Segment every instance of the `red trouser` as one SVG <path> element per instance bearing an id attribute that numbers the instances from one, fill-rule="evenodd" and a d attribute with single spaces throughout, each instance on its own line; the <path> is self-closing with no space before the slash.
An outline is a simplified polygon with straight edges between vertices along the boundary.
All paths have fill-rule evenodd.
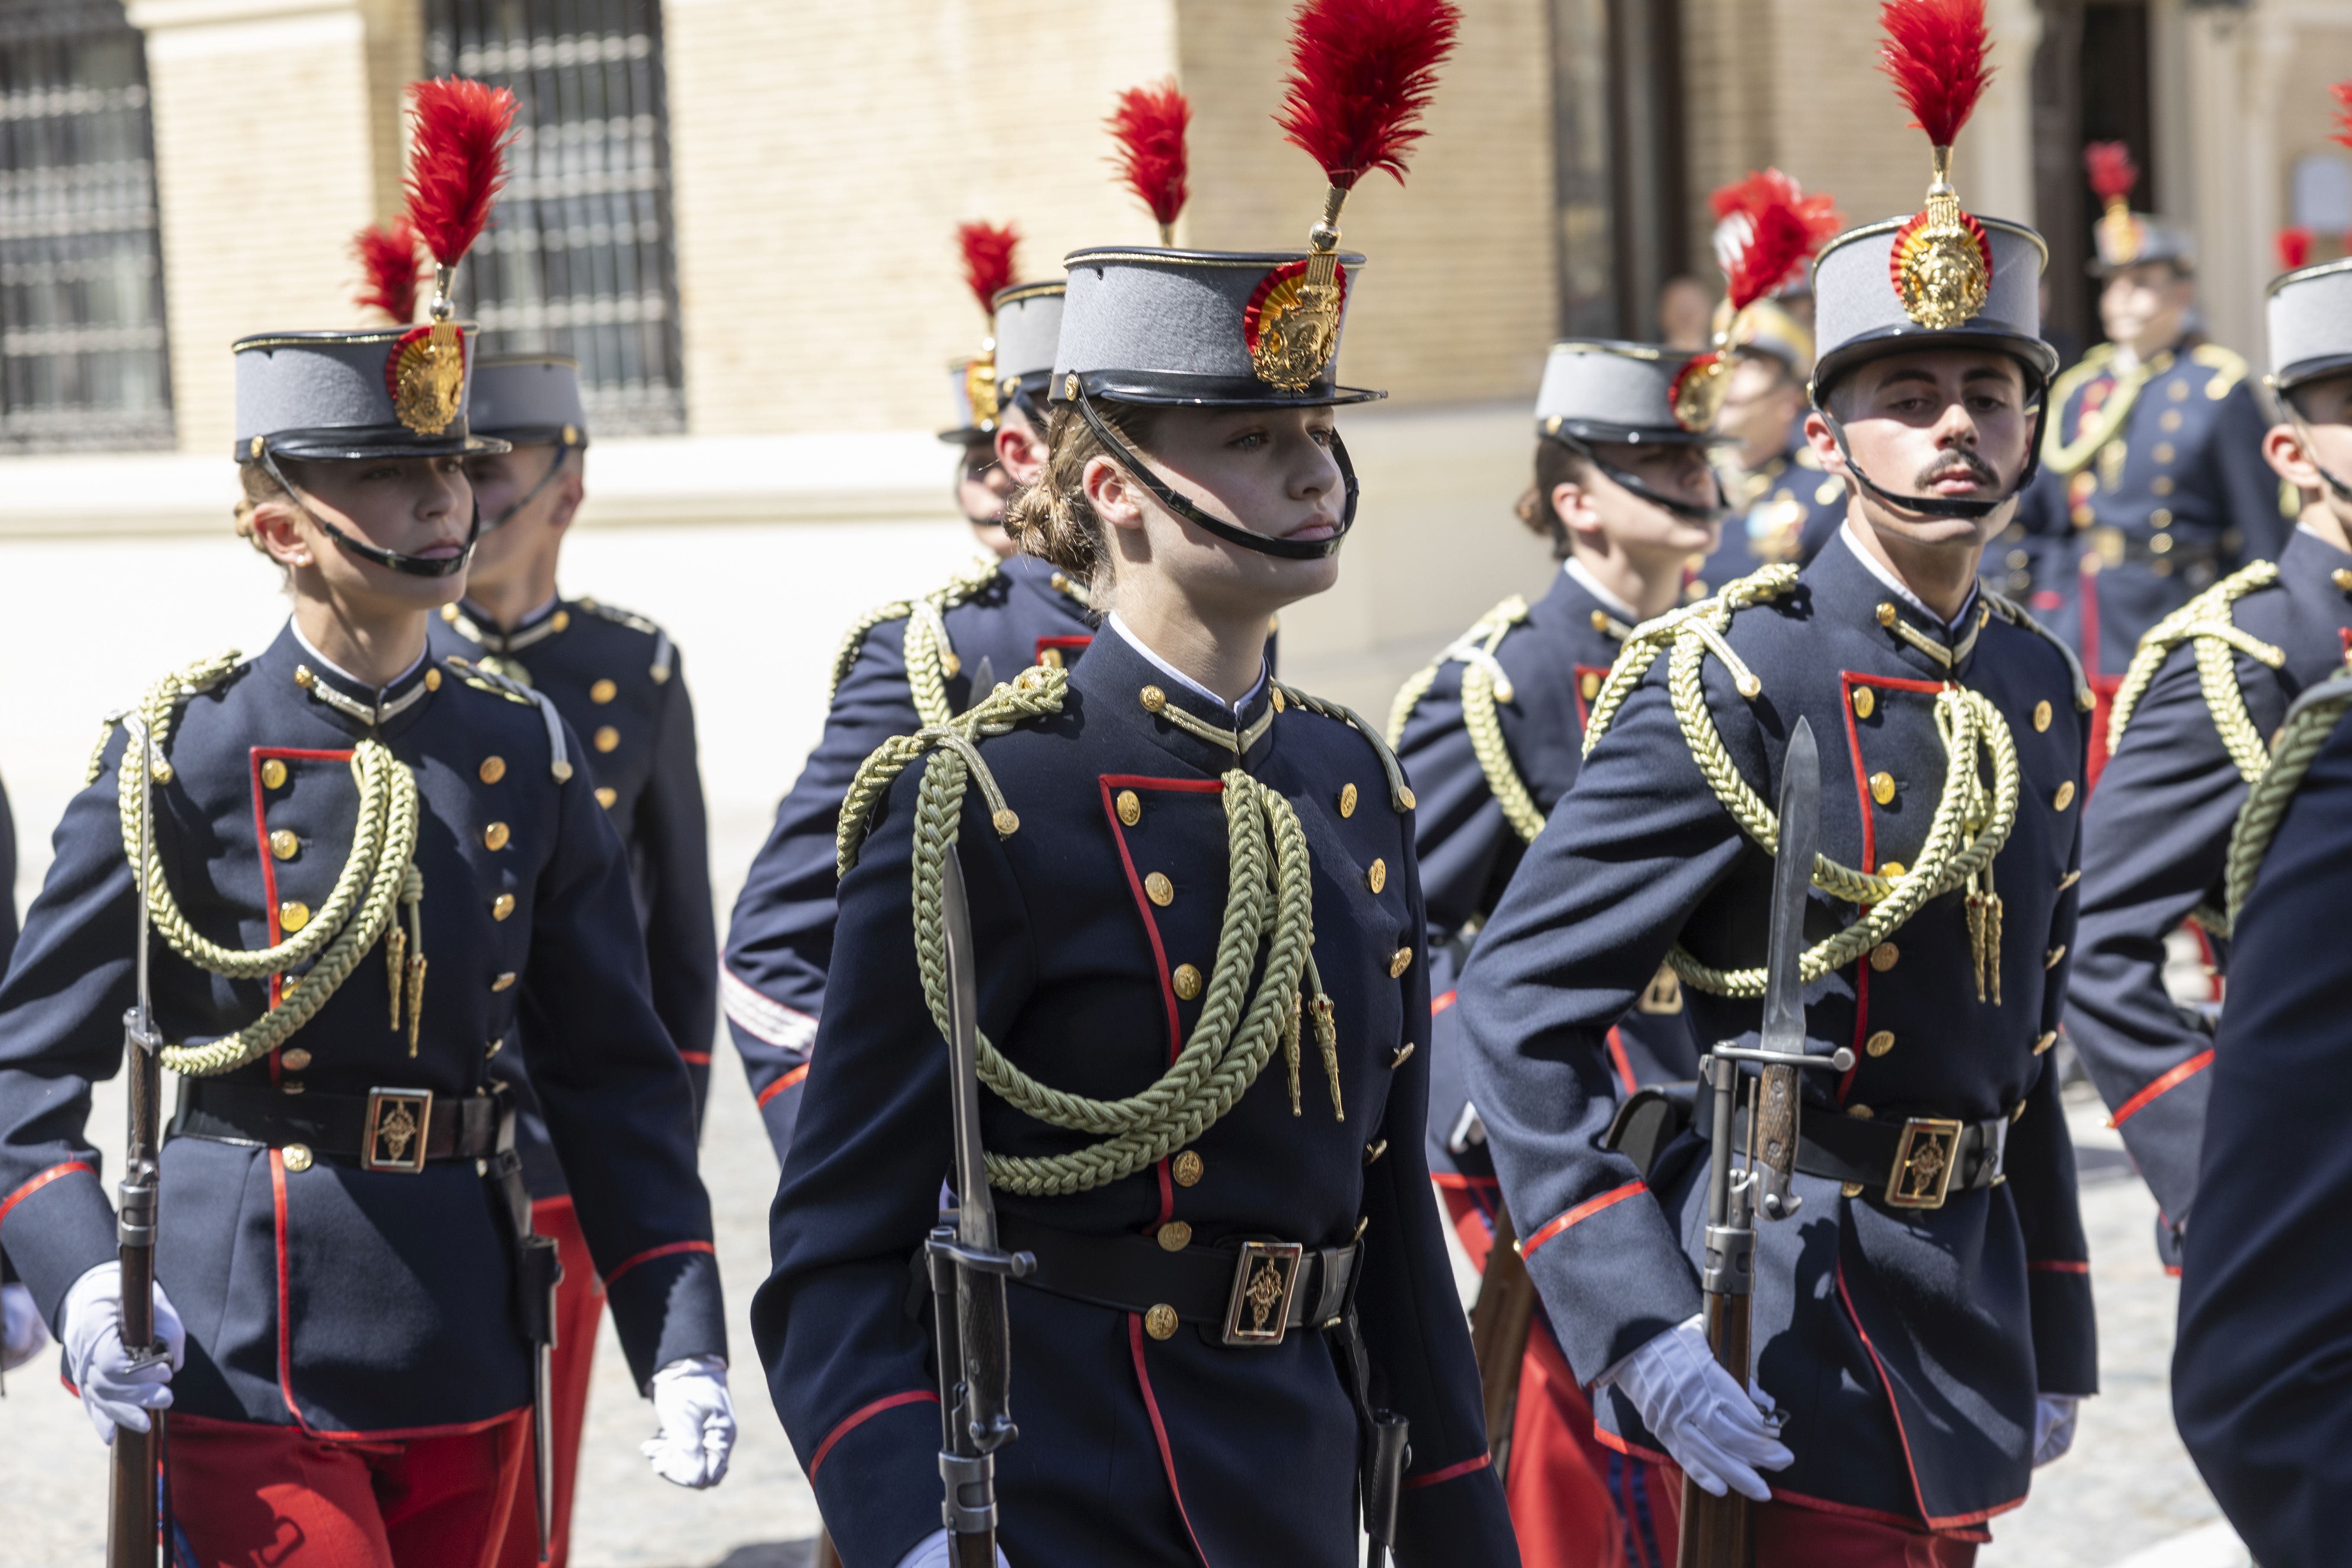
<path id="1" fill-rule="evenodd" d="M 491 1568 L 523 1460 L 530 1415 L 526 1408 L 470 1431 L 386 1441 L 327 1439 L 297 1429 L 174 1415 L 169 1418 L 169 1450 L 174 1516 L 201 1568 Z"/>
<path id="2" fill-rule="evenodd" d="M 597 1332 L 605 1296 L 569 1196 L 533 1202 L 533 1229 L 556 1240 L 562 1278 L 556 1293 L 557 1342 L 551 1357 L 553 1509 L 549 1535 L 549 1563 L 555 1568 L 564 1568 L 568 1555 L 570 1522 Z M 539 1562 L 534 1467 L 535 1436 L 526 1435 L 524 1458 L 496 1568 L 533 1568 Z"/>
<path id="3" fill-rule="evenodd" d="M 1772 1502 L 1752 1508 L 1756 1545 L 1755 1568 L 1972 1568 L 1978 1550 L 1975 1543 L 1788 1503 Z M 1662 1479 L 1670 1482 L 1668 1514 L 1678 1518 L 1682 1484 L 1680 1470 L 1670 1464 L 1660 1467 Z"/>

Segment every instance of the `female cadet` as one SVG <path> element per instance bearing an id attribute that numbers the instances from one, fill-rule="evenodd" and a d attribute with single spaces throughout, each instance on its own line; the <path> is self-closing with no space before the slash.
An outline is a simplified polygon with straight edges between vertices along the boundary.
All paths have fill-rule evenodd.
<path id="1" fill-rule="evenodd" d="M 513 1152 L 512 1108 L 488 1067 L 517 1030 L 633 1372 L 661 1414 L 655 1468 L 688 1486 L 716 1481 L 730 1444 L 720 1298 L 685 1074 L 654 1010 L 619 839 L 573 768 L 579 742 L 545 701 L 462 663 L 426 658 L 427 616 L 457 597 L 479 521 L 466 479 L 467 334 L 450 317 L 446 285 L 489 201 L 479 190 L 472 222 L 420 215 L 443 283 L 429 326 L 254 337 L 236 345 L 240 529 L 287 574 L 292 619 L 257 658 L 218 657 L 165 678 L 104 734 L 0 998 L 0 1238 L 66 1347 L 67 1371 L 101 1438 L 143 1430 L 168 1405 L 170 1492 L 195 1561 L 347 1568 L 488 1563 L 511 1509 L 535 1506 L 519 1486 L 549 1285 Z M 85 1129 L 91 1084 L 121 1065 L 126 1007 L 148 1000 L 181 1088 L 163 1151 L 155 1317 L 170 1359 L 151 1364 L 125 1351 L 115 1223 Z M 419 86 L 418 186 L 449 188 L 442 156 L 479 170 L 505 128 L 498 98 L 469 83 Z"/>
<path id="2" fill-rule="evenodd" d="M 1017 1442 L 996 1456 L 1004 1552 L 1017 1565 L 1354 1563 L 1361 1423 L 1381 1409 L 1411 1422 L 1396 1547 L 1402 1563 L 1517 1563 L 1508 1520 L 1487 1461 L 1476 1378 L 1423 1159 L 1428 994 L 1409 791 L 1385 746 L 1354 716 L 1270 680 L 1263 653 L 1271 616 L 1332 584 L 1356 489 L 1328 408 L 1372 395 L 1338 387 L 1330 363 L 1353 272 L 1328 220 L 1309 255 L 1096 249 L 1072 256 L 1045 473 L 1007 513 L 1022 544 L 1092 586 L 1107 626 L 1076 669 L 1027 668 L 964 716 L 878 752 L 846 803 L 834 987 L 773 1216 L 775 1270 L 753 1314 L 773 1394 L 847 1564 L 941 1563 L 940 1429 L 927 1326 L 908 1310 L 908 1260 L 934 1222 L 950 1132 L 937 950 L 908 942 L 910 912 L 935 910 L 945 853 L 964 868 L 979 956 L 983 1139 L 1005 1243 L 1037 1258 L 1010 1301 Z"/>

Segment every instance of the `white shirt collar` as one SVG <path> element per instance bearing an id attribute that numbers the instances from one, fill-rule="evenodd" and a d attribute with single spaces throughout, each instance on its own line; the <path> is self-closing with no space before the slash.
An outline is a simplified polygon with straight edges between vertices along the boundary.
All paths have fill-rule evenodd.
<path id="1" fill-rule="evenodd" d="M 329 671 L 352 685 L 365 689 L 372 689 L 381 693 L 401 684 L 425 664 L 430 657 L 429 647 L 399 675 L 381 687 L 372 688 L 371 683 L 354 675 L 325 658 L 302 633 L 298 621 L 289 619 L 289 628 L 298 644 L 310 658 Z"/>
<path id="2" fill-rule="evenodd" d="M 1241 700 L 1230 703 L 1162 658 L 1144 643 L 1114 608 L 1107 617 L 1107 625 L 1158 669 L 1184 688 L 1215 704 L 1222 709 L 1238 715 L 1255 700 L 1266 685 L 1266 676 L 1262 663 L 1258 680 Z"/>
<path id="3" fill-rule="evenodd" d="M 1564 573 L 1600 602 L 1603 608 L 1618 619 L 1629 625 L 1636 625 L 1643 619 L 1634 609 L 1601 584 L 1594 574 L 1579 560 L 1571 556 L 1564 564 Z"/>
<path id="4" fill-rule="evenodd" d="M 1864 567 L 1886 587 L 1933 624 L 1943 626 L 1948 635 L 1957 637 L 1975 607 L 1979 591 L 1972 586 L 1958 615 L 1948 622 L 1932 610 L 1883 563 L 1866 546 L 1850 514 L 1842 525 L 1842 533 L 1848 547 Z"/>

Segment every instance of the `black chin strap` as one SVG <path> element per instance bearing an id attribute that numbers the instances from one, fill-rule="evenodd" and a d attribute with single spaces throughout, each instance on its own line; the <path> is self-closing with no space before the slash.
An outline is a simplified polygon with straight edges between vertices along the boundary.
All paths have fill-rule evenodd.
<path id="1" fill-rule="evenodd" d="M 2291 413 L 2290 416 L 2294 426 L 2307 462 L 2322 476 L 2331 492 L 2339 500 L 2352 504 L 2352 488 L 2329 468 L 2318 462 L 2310 432 L 2299 413 Z M 2287 400 L 2283 396 L 2280 400 L 2284 405 Z"/>
<path id="2" fill-rule="evenodd" d="M 1975 520 L 1986 517 L 2023 492 L 2038 473 L 2047 405 L 2045 401 L 2036 405 L 2033 427 L 2030 435 L 2028 460 L 2016 482 L 2000 497 L 1989 500 L 1899 494 L 1885 489 L 1868 476 L 1852 454 L 1842 421 L 1823 405 L 1818 410 L 1830 430 L 1851 476 L 1866 492 L 1889 508 L 1923 516 Z"/>
<path id="3" fill-rule="evenodd" d="M 1647 502 L 1677 516 L 1699 522 L 1721 521 L 1731 510 L 1719 476 L 1709 467 L 1710 479 L 1715 499 L 1711 504 L 1696 503 L 1655 490 L 1635 473 L 1606 461 L 1592 445 L 1565 432 L 1553 432 L 1549 437 L 1567 447 L 1623 489 Z"/>
<path id="4" fill-rule="evenodd" d="M 439 578 L 454 575 L 465 569 L 484 528 L 478 502 L 474 508 L 470 530 L 462 551 L 452 557 L 425 558 L 388 551 L 360 542 L 328 521 L 308 506 L 300 492 L 280 470 L 270 449 L 265 445 L 258 458 L 266 470 L 310 521 L 337 542 L 341 548 L 366 562 L 411 576 Z"/>
<path id="5" fill-rule="evenodd" d="M 479 531 L 486 532 L 502 527 L 548 487 L 563 469 L 573 448 L 559 445 L 548 470 L 526 493 L 493 516 L 480 522 Z"/>
<path id="6" fill-rule="evenodd" d="M 1335 553 L 1356 520 L 1360 485 L 1345 447 L 1335 429 L 1332 433 L 1330 450 L 1344 479 L 1346 498 L 1339 525 L 1331 535 L 1318 541 L 1298 541 L 1265 535 L 1211 516 L 1162 480 L 1118 435 L 1095 408 L 1082 384 L 1076 395 L 1076 407 L 1114 460 L 1171 511 L 1224 542 L 1269 556 L 1297 560 L 1319 559 Z"/>

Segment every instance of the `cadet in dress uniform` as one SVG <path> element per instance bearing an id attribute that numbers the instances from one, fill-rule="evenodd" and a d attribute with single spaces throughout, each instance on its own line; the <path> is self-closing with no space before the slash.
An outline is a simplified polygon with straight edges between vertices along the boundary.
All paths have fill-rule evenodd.
<path id="1" fill-rule="evenodd" d="M 822 738 L 779 809 L 770 837 L 755 858 L 730 917 L 720 984 L 720 1002 L 780 1163 L 787 1151 L 823 1005 L 835 934 L 835 834 L 841 802 L 858 767 L 881 742 L 960 714 L 992 684 L 1033 665 L 1066 666 L 1087 648 L 1096 634 L 1084 587 L 1034 556 L 1015 554 L 977 564 L 927 595 L 870 610 L 850 629 L 835 661 L 830 705 Z M 1063 309 L 1063 282 L 1013 285 L 999 293 L 993 341 L 995 376 L 970 381 L 1005 472 L 1025 483 L 1042 468 L 1041 426 L 1022 406 L 1042 410 Z M 998 521 L 973 519 L 975 529 L 1004 538 Z"/>
<path id="2" fill-rule="evenodd" d="M 1812 331 L 1778 301 L 1765 299 L 1740 311 L 1728 326 L 1727 338 L 1734 355 L 1728 387 L 1717 416 L 1716 435 L 1736 441 L 1722 465 L 1722 482 L 1730 505 L 1717 544 L 1696 566 L 1685 595 L 1692 600 L 1706 598 L 1735 579 L 1778 562 L 1809 563 L 1835 531 L 1846 512 L 1843 481 L 1826 473 L 1804 437 L 1805 386 L 1812 367 Z"/>
<path id="3" fill-rule="evenodd" d="M 1519 505 L 1523 521 L 1549 540 L 1565 566 L 1535 605 L 1516 595 L 1498 605 L 1399 692 L 1390 735 L 1416 793 L 1415 837 L 1429 927 L 1433 1017 L 1428 1159 L 1465 1248 L 1482 1268 L 1493 1243 L 1496 1183 L 1478 1115 L 1465 1089 L 1454 984 L 1460 964 L 1549 813 L 1576 778 L 1589 707 L 1633 627 L 1680 603 L 1685 563 L 1713 540 L 1724 498 L 1705 455 L 1707 432 L 1678 419 L 1671 394 L 1694 355 L 1648 345 L 1580 339 L 1554 345 L 1538 396 L 1535 485 Z M 1653 1468 L 1591 1442 L 1591 1408 L 1545 1325 L 1534 1322 L 1523 1358 L 1504 1482 L 1526 1563 L 1583 1565 L 1619 1549 L 1632 1564 L 1661 1558 L 1648 1496 L 1656 1484 Z M 1621 1089 L 1693 1078 L 1698 1058 L 1676 977 L 1662 965 L 1655 982 L 1606 1036 L 1610 1062 Z"/>
<path id="4" fill-rule="evenodd" d="M 556 588 L 560 551 L 582 500 L 588 435 L 575 361 L 542 356 L 480 360 L 473 370 L 472 429 L 513 449 L 468 458 L 468 475 L 484 514 L 484 531 L 467 574 L 467 598 L 442 607 L 432 626 L 433 652 L 470 661 L 542 694 L 587 745 L 575 760 L 582 781 L 620 833 L 646 941 L 654 1005 L 686 1068 L 698 1107 L 705 1101 L 716 1021 L 717 944 L 693 711 L 677 653 L 665 631 L 645 618 L 587 598 L 564 598 Z M 567 1561 L 571 1505 L 603 1293 L 519 1050 L 494 1058 L 491 1075 L 515 1088 L 519 1142 L 537 1231 L 556 1238 L 565 1276 L 557 1299 L 558 1338 L 552 1364 L 554 1511 L 550 1562 Z M 535 1521 L 519 1515 L 510 1524 L 505 1562 L 518 1566 L 539 1560 Z"/>
<path id="5" fill-rule="evenodd" d="M 2299 694 L 2345 668 L 2352 635 L 2352 498 L 2330 484 L 2331 469 L 2313 444 L 2323 435 L 2340 440 L 2352 422 L 2352 348 L 2339 324 L 2352 318 L 2352 271 L 2336 263 L 2290 273 L 2273 284 L 2268 301 L 2271 380 L 2284 418 L 2264 441 L 2270 462 L 2303 498 L 2299 521 L 2278 559 L 2242 567 L 2158 623 L 2144 640 L 2115 701 L 2110 761 L 2085 816 L 2080 942 L 2066 1008 L 2067 1031 L 2159 1205 L 2158 1247 L 2171 1267 L 2195 1198 L 2214 1043 L 2212 1009 L 2184 1009 L 2165 985 L 2167 933 L 2192 916 L 2211 940 L 2230 935 L 2221 888 L 2231 833 L 2248 790 L 2269 766 L 2269 740 Z M 2208 941 L 2217 972 L 2230 944 Z"/>
<path id="6" fill-rule="evenodd" d="M 543 697 L 425 648 L 431 610 L 456 597 L 478 523 L 461 459 L 489 446 L 467 428 L 465 337 L 442 293 L 429 326 L 264 335 L 236 344 L 236 450 L 247 489 L 240 527 L 289 574 L 294 617 L 257 658 L 214 658 L 166 677 L 104 732 L 0 997 L 0 1233 L 67 1350 L 68 1373 L 103 1437 L 169 1404 L 172 1496 L 197 1562 L 304 1565 L 489 1564 L 513 1507 L 535 1506 L 521 1476 L 544 1300 L 515 1156 L 510 1100 L 489 1069 L 510 1040 L 531 1058 L 533 1082 L 638 1385 L 655 1396 L 665 1436 L 647 1449 L 671 1479 L 706 1486 L 725 1469 L 725 1329 L 706 1195 L 694 1172 L 691 1094 L 649 994 L 622 845 L 575 766 L 581 742 Z M 153 1017 L 181 1089 L 162 1153 L 157 1314 L 174 1369 L 125 1367 L 114 1218 L 85 1129 L 91 1084 L 120 1066 L 142 882 L 152 920 Z M 152 847 L 138 877 L 131 863 L 142 795 L 152 802 Z"/>
<path id="7" fill-rule="evenodd" d="M 2128 209 L 2128 184 L 2120 194 L 2107 191 L 2107 212 L 2095 226 L 2102 321 L 2108 338 L 2059 379 L 2049 396 L 2039 474 L 2016 519 L 2027 539 L 2003 542 L 2006 552 L 2025 552 L 2036 583 L 2032 605 L 2075 649 L 2103 705 L 2093 728 L 2091 775 L 2095 782 L 2105 762 L 2106 711 L 2144 634 L 2249 561 L 2276 559 L 2288 536 L 2276 476 L 2261 457 L 2268 419 L 2237 353 L 2203 339 L 2196 325 L 2193 248 L 2187 234 Z"/>
<path id="8" fill-rule="evenodd" d="M 1936 183 L 1922 214 L 1854 228 L 1829 244 L 1814 269 L 1820 348 L 1809 434 L 1826 468 L 1854 488 L 1846 522 L 1809 567 L 1774 566 L 1637 634 L 1593 702 L 1583 766 L 1489 920 L 1458 986 L 1470 1090 L 1566 1361 L 1596 1392 L 1605 1442 L 1686 1467 L 1698 1485 L 1755 1497 L 1759 1563 L 1968 1563 L 1990 1519 L 2023 1500 L 2031 1468 L 2070 1442 L 2074 1399 L 2095 1389 L 2092 1308 L 2067 1132 L 2051 1058 L 2073 929 L 2076 825 L 2089 695 L 2067 654 L 2015 606 L 1975 587 L 1977 558 L 2030 469 L 2032 403 L 2056 366 L 2037 333 L 2038 235 L 1962 211 L 1948 180 L 1951 139 L 1975 92 L 1953 89 L 1959 108 L 1911 105 L 1936 142 Z M 1756 1226 L 1753 1377 L 1787 1420 L 1772 1425 L 1708 1352 L 1699 1320 L 1707 1145 L 1685 1133 L 1643 1168 L 1603 1141 L 1622 1092 L 1604 1049 L 1606 1032 L 1670 961 L 1703 1041 L 1757 1039 L 1780 757 L 1799 718 L 1820 741 L 1822 781 L 1852 780 L 1851 805 L 1825 795 L 1806 931 L 1810 1050 L 1854 1049 L 1849 1074 L 1806 1073 L 1794 1221 Z"/>
<path id="9" fill-rule="evenodd" d="M 1402 1564 L 1517 1563 L 1479 1414 L 1477 1382 L 1423 1154 L 1430 995 L 1410 793 L 1386 745 L 1355 715 L 1274 682 L 1264 663 L 1267 618 L 1282 604 L 1328 586 L 1356 488 L 1326 408 L 1374 395 L 1339 386 L 1331 361 L 1362 258 L 1337 253 L 1337 187 L 1311 253 L 1227 254 L 1122 247 L 1072 254 L 1045 472 L 1010 513 L 1021 541 L 1120 605 L 1076 668 L 1026 668 L 951 725 L 877 752 L 843 806 L 840 925 L 829 1002 L 772 1223 L 776 1268 L 753 1311 L 777 1405 L 850 1568 L 945 1560 L 929 1330 L 908 1306 L 908 1258 L 933 1223 L 950 1138 L 937 972 L 909 941 L 909 877 L 919 910 L 937 892 L 940 853 L 959 853 L 969 882 L 989 1059 L 980 1109 L 1003 1236 L 1038 1265 L 1012 1292 L 1013 1394 L 1021 1438 L 996 1456 L 1004 1554 L 1021 1566 L 1285 1563 L 1337 1567 L 1358 1561 L 1359 1438 L 1375 1409 L 1411 1422 L 1395 1554 Z"/>

